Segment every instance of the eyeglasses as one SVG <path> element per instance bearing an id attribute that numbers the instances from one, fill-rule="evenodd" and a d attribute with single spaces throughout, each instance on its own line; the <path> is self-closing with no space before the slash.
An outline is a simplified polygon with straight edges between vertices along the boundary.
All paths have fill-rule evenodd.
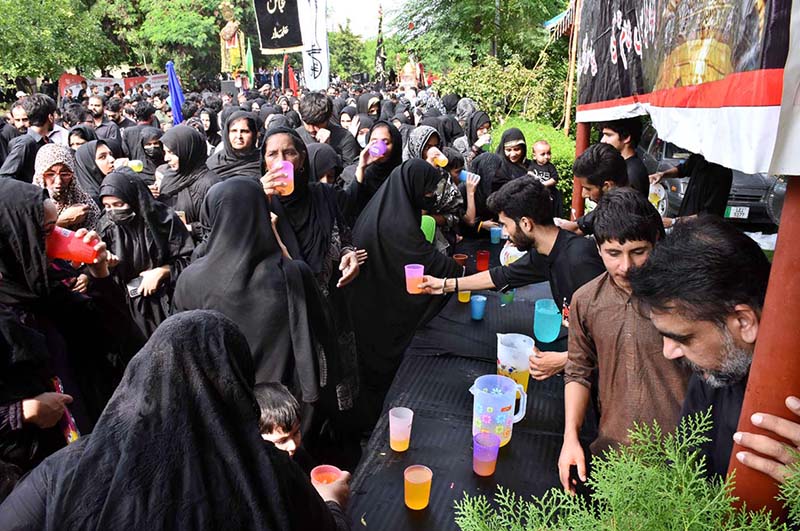
<path id="1" fill-rule="evenodd" d="M 63 170 L 59 172 L 44 172 L 43 177 L 47 179 L 53 179 L 57 177 L 62 179 L 67 178 L 72 178 L 75 174 L 71 171 L 67 170 L 65 171 Z"/>

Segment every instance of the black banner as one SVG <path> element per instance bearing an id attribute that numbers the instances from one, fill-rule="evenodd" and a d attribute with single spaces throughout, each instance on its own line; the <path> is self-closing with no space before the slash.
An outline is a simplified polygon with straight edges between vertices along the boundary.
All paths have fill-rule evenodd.
<path id="1" fill-rule="evenodd" d="M 691 86 L 722 79 L 731 74 L 764 69 L 783 68 L 787 57 L 791 0 L 696 0 L 691 2 L 666 0 L 585 0 L 581 10 L 578 49 L 579 90 L 578 105 L 584 105 L 651 93 L 660 90 Z"/>
<path id="2" fill-rule="evenodd" d="M 297 0 L 253 0 L 254 7 L 259 35 L 260 46 L 262 54 L 277 54 L 302 50 L 302 37 L 297 4 Z"/>

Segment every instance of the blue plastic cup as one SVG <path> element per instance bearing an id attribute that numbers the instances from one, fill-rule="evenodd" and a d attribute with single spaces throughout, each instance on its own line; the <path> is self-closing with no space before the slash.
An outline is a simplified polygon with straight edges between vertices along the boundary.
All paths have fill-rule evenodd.
<path id="1" fill-rule="evenodd" d="M 552 299 L 541 299 L 536 301 L 535 305 L 534 326 L 534 332 L 536 339 L 544 343 L 549 343 L 556 340 L 560 332 L 562 320 L 560 311 Z"/>
<path id="2" fill-rule="evenodd" d="M 462 169 L 459 174 L 459 181 L 462 183 L 466 183 L 467 179 L 467 171 Z"/>
<path id="3" fill-rule="evenodd" d="M 483 319 L 485 311 L 487 298 L 481 295 L 472 295 L 470 298 L 471 318 L 474 320 L 479 321 Z"/>
<path id="4" fill-rule="evenodd" d="M 490 239 L 492 244 L 499 244 L 501 240 L 502 234 L 502 227 L 490 227 Z"/>

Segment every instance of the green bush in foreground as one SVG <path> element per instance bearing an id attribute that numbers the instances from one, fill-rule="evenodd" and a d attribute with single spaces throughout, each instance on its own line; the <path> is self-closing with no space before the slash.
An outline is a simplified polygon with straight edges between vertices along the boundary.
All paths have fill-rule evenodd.
<path id="1" fill-rule="evenodd" d="M 768 513 L 736 509 L 731 505 L 735 498 L 732 494 L 733 479 L 709 482 L 705 477 L 705 459 L 699 456 L 698 446 L 709 440 L 704 434 L 711 426 L 710 411 L 683 420 L 674 434 L 663 435 L 657 424 L 637 426 L 630 431 L 631 445 L 607 452 L 594 462 L 589 484 L 595 490 L 594 503 L 590 506 L 582 497 L 569 495 L 559 488 L 552 489 L 540 498 L 528 501 L 499 486 L 495 496 L 496 508 L 482 495 L 474 497 L 466 494 L 455 506 L 456 522 L 462 531 L 606 530 L 713 531 L 723 530 L 754 531 L 788 530 L 788 526 L 773 521 Z M 795 473 L 781 491 L 795 525 L 800 522 L 800 473 Z"/>
<path id="2" fill-rule="evenodd" d="M 572 177 L 572 167 L 575 157 L 575 141 L 570 137 L 564 135 L 562 131 L 555 128 L 548 124 L 526 120 L 520 117 L 513 117 L 503 122 L 493 124 L 491 152 L 495 150 L 503 131 L 516 127 L 522 131 L 526 138 L 528 150 L 527 157 L 532 159 L 533 144 L 538 140 L 543 139 L 550 143 L 552 150 L 552 162 L 558 171 L 559 177 L 557 188 L 563 193 L 565 212 L 570 212 L 573 186 Z"/>

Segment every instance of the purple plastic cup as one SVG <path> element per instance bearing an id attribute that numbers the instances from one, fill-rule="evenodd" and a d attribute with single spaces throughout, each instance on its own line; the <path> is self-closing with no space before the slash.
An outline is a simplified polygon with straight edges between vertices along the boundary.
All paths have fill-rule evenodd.
<path id="1" fill-rule="evenodd" d="M 370 155 L 377 158 L 382 156 L 386 153 L 388 148 L 384 140 L 379 140 L 370 146 L 369 151 Z"/>
<path id="2" fill-rule="evenodd" d="M 473 471 L 480 476 L 489 476 L 494 475 L 498 453 L 501 440 L 500 437 L 492 433 L 480 432 L 473 437 Z"/>
<path id="3" fill-rule="evenodd" d="M 423 291 L 417 286 L 423 281 L 424 271 L 424 266 L 419 264 L 409 264 L 404 266 L 406 281 L 406 289 L 409 294 L 419 294 Z"/>
<path id="4" fill-rule="evenodd" d="M 275 170 L 280 165 L 280 171 L 286 175 L 286 178 L 282 178 L 278 181 L 284 185 L 277 189 L 279 195 L 286 196 L 291 195 L 294 190 L 294 167 L 291 161 L 283 160 L 275 165 Z"/>

